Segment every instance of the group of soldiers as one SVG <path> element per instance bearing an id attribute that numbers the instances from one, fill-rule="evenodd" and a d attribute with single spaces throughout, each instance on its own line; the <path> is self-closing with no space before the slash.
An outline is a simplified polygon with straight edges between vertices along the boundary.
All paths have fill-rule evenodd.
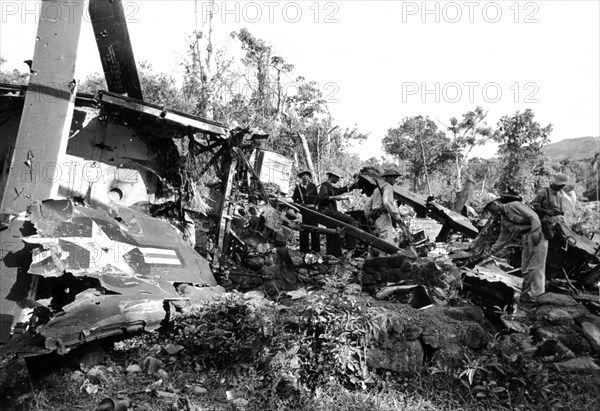
<path id="1" fill-rule="evenodd" d="M 306 169 L 298 174 L 300 181 L 294 191 L 292 199 L 295 203 L 303 205 L 308 208 L 313 208 L 326 215 L 353 226 L 357 225 L 356 219 L 338 210 L 337 202 L 346 198 L 345 194 L 357 188 L 357 181 L 341 187 L 336 186 L 341 177 L 338 172 L 332 171 L 327 172 L 327 180 L 320 184 L 319 189 L 312 181 L 312 173 Z M 396 169 L 389 169 L 382 172 L 383 183 L 379 183 L 364 207 L 365 216 L 374 224 L 376 236 L 392 244 L 396 244 L 397 234 L 393 224 L 398 224 L 408 237 L 408 231 L 399 213 L 393 194 L 393 186 L 400 175 Z M 320 253 L 320 241 L 318 232 L 310 232 L 302 231 L 300 235 L 300 252 L 306 252 L 311 251 Z M 326 253 L 336 256 L 342 255 L 342 245 L 339 238 L 332 236 L 328 236 L 326 242 Z M 318 224 L 311 215 L 305 214 L 303 218 L 303 224 L 316 226 Z M 346 247 L 352 249 L 355 245 L 354 238 L 347 238 Z"/>
<path id="2" fill-rule="evenodd" d="M 482 211 L 501 216 L 499 237 L 493 246 L 485 255 L 487 257 L 500 251 L 514 238 L 520 236 L 523 244 L 521 269 L 524 280 L 520 300 L 523 304 L 533 302 L 545 291 L 545 267 L 549 240 L 554 236 L 560 218 L 564 213 L 564 204 L 562 192 L 569 180 L 565 174 L 557 174 L 549 186 L 539 191 L 530 205 L 517 201 L 503 203 L 499 196 L 492 196 L 483 203 Z M 345 199 L 345 194 L 358 187 L 357 181 L 341 187 L 336 186 L 341 177 L 336 171 L 328 171 L 326 180 L 318 188 L 312 181 L 312 173 L 306 169 L 297 175 L 301 180 L 294 190 L 293 197 L 294 202 L 316 210 L 345 223 L 356 226 L 357 222 L 350 216 L 338 210 L 337 201 Z M 406 238 L 410 240 L 410 235 L 399 213 L 394 197 L 393 187 L 400 175 L 396 169 L 389 169 L 382 172 L 383 183 L 378 182 L 377 187 L 366 203 L 364 209 L 366 217 L 372 222 L 378 237 L 392 244 L 396 244 L 398 233 L 394 226 L 400 227 Z M 303 231 L 300 235 L 300 252 L 320 252 L 320 242 L 319 233 Z M 328 236 L 326 242 L 326 253 L 336 256 L 341 255 L 342 247 L 340 239 L 334 236 Z M 303 215 L 303 224 L 318 226 L 318 222 L 310 215 Z M 346 245 L 349 249 L 355 247 L 354 239 L 348 239 Z"/>

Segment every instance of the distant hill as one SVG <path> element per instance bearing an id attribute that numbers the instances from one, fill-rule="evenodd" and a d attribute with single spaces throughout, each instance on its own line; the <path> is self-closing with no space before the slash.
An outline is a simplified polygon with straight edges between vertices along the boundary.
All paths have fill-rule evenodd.
<path id="1" fill-rule="evenodd" d="M 557 161 L 568 158 L 575 160 L 588 159 L 593 158 L 595 154 L 598 150 L 600 137 L 582 137 L 578 138 L 574 138 L 562 140 L 558 142 L 549 144 L 543 148 L 543 152 L 553 160 Z"/>

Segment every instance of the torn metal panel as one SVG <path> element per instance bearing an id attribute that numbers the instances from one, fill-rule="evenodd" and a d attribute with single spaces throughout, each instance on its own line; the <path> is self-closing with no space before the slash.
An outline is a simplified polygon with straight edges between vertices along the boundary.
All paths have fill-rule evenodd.
<path id="1" fill-rule="evenodd" d="M 467 289 L 471 290 L 471 295 L 475 303 L 481 306 L 490 308 L 497 307 L 503 308 L 505 306 L 513 304 L 515 295 L 520 293 L 522 287 L 523 279 L 507 273 L 495 266 L 491 265 L 485 266 L 477 266 L 473 269 L 463 269 L 463 283 Z"/>
<path id="2" fill-rule="evenodd" d="M 228 133 L 228 129 L 222 124 L 195 116 L 164 108 L 160 106 L 142 101 L 137 99 L 125 97 L 111 92 L 101 91 L 98 97 L 100 102 L 117 107 L 126 109 L 139 115 L 144 115 L 153 121 L 147 122 L 154 125 L 163 123 L 175 125 L 180 128 L 188 128 L 193 131 L 206 133 L 216 137 L 225 138 Z"/>
<path id="3" fill-rule="evenodd" d="M 580 250 L 585 253 L 594 258 L 595 262 L 598 262 L 598 255 L 600 252 L 600 246 L 596 243 L 588 238 L 578 234 L 572 230 L 563 222 L 559 222 L 559 226 L 563 236 L 566 241 L 564 248 L 571 247 Z"/>
<path id="4" fill-rule="evenodd" d="M 168 296 L 142 293 L 135 295 L 103 295 L 94 290 L 89 290 L 79 294 L 74 302 L 63 307 L 64 314 L 52 318 L 48 323 L 38 327 L 36 331 L 45 338 L 45 348 L 51 350 L 56 350 L 63 355 L 70 348 L 84 343 L 128 332 L 156 330 L 166 317 L 163 298 Z"/>
<path id="5" fill-rule="evenodd" d="M 104 284 L 104 279 L 113 276 L 122 276 L 134 278 L 144 283 L 173 282 L 212 285 L 216 284 L 207 262 L 187 246 L 177 231 L 167 223 L 127 208 L 119 208 L 114 217 L 118 217 L 119 221 L 109 215 L 103 210 L 75 206 L 68 200 L 51 200 L 34 204 L 31 209 L 31 221 L 38 229 L 38 234 L 22 238 L 25 243 L 43 245 L 33 251 L 33 260 L 28 272 L 37 275 L 58 277 L 65 272 L 78 276 L 89 276 L 98 277 L 107 289 L 111 289 L 109 284 Z"/>
<path id="6" fill-rule="evenodd" d="M 8 154 L 10 158 L 6 161 L 4 168 L 9 170 L 0 177 L 0 213 L 18 213 L 25 209 L 32 201 L 55 197 L 59 188 L 55 177 L 60 159 L 66 148 L 75 101 L 76 83 L 74 76 L 82 17 L 82 13 L 72 13 L 71 18 L 62 20 L 47 17 L 55 14 L 49 8 L 61 7 L 53 0 L 42 1 L 30 79 L 18 133 L 15 140 L 7 144 L 12 148 Z"/>
<path id="7" fill-rule="evenodd" d="M 82 343 L 130 331 L 146 330 L 151 331 L 157 328 L 167 315 L 165 302 L 183 300 L 175 288 L 175 284 L 217 285 L 208 263 L 184 242 L 177 230 L 165 222 L 128 208 L 108 211 L 73 205 L 70 200 L 49 200 L 32 204 L 29 214 L 13 219 L 5 230 L 0 233 L 3 245 L 2 254 L 1 296 L 2 342 L 8 342 L 15 325 L 23 326 L 27 324 L 38 334 L 44 337 L 44 348 L 62 353 L 72 347 Z M 19 353 L 8 343 L 8 348 L 0 350 L 0 360 Z M 46 307 L 38 302 L 36 298 L 50 298 L 50 305 Z M 30 321 L 31 307 L 34 311 Z"/>
<path id="8" fill-rule="evenodd" d="M 255 168 L 260 181 L 264 183 L 272 183 L 277 185 L 280 191 L 287 194 L 290 188 L 289 185 L 293 161 L 282 155 L 271 151 L 263 150 L 258 152 L 256 157 Z"/>
<path id="9" fill-rule="evenodd" d="M 31 256 L 32 246 L 24 244 L 21 237 L 35 232 L 30 222 L 23 216 L 16 216 L 9 221 L 5 229 L 0 232 L 0 344 L 9 341 L 14 325 L 21 322 L 24 313 L 23 307 L 18 303 L 22 300 L 35 295 L 37 284 L 33 275 L 27 273 L 32 258 Z"/>

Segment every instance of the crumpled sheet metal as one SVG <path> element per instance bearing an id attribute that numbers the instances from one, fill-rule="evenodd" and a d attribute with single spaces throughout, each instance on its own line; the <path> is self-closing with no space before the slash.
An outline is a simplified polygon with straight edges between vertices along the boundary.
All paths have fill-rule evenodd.
<path id="1" fill-rule="evenodd" d="M 43 246 L 34 250 L 29 273 L 50 277 L 57 277 L 68 271 L 76 276 L 89 276 L 98 278 L 107 290 L 128 294 L 134 294 L 141 290 L 134 289 L 146 283 L 160 288 L 164 293 L 176 295 L 172 283 L 188 283 L 202 285 L 217 285 L 208 263 L 186 244 L 174 228 L 165 222 L 127 208 L 119 208 L 112 217 L 105 210 L 74 206 L 70 200 L 51 200 L 32 204 L 30 219 L 38 231 L 37 235 L 24 237 L 23 241 L 30 244 L 39 244 Z"/>
<path id="2" fill-rule="evenodd" d="M 522 287 L 523 279 L 505 272 L 501 269 L 490 265 L 486 266 L 477 265 L 472 271 L 465 271 L 467 277 L 472 276 L 491 283 L 498 282 L 508 286 L 519 293 Z"/>
<path id="3" fill-rule="evenodd" d="M 158 328 L 165 317 L 164 301 L 157 297 L 158 292 L 152 295 L 121 295 L 117 294 L 103 295 L 94 290 L 88 290 L 77 295 L 75 301 L 63 307 L 64 315 L 53 317 L 48 323 L 38 327 L 37 332 L 45 338 L 45 348 L 52 350 L 57 350 L 61 354 L 66 353 L 69 348 L 87 342 L 127 332 L 133 332 L 141 330 L 152 331 Z"/>

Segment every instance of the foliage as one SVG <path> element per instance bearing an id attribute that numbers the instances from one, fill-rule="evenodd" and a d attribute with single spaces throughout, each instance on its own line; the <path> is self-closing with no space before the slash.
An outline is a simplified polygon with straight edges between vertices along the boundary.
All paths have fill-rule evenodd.
<path id="1" fill-rule="evenodd" d="M 23 73 L 18 70 L 14 68 L 12 72 L 8 72 L 1 69 L 2 67 L 7 61 L 6 59 L 0 57 L 0 82 L 5 83 L 17 85 L 27 85 L 29 78 L 29 73 Z M 25 63 L 22 64 L 25 65 Z"/>
<path id="2" fill-rule="evenodd" d="M 434 367 L 430 371 L 434 374 L 441 374 L 459 381 L 468 392 L 472 396 L 483 401 L 495 403 L 507 403 L 510 408 L 524 405 L 529 408 L 538 407 L 545 409 L 562 408 L 561 399 L 554 394 L 556 387 L 560 382 L 552 380 L 550 372 L 536 356 L 533 348 L 531 336 L 519 334 L 507 335 L 497 334 L 484 352 L 475 357 L 464 356 L 461 369 L 453 369 Z"/>
<path id="3" fill-rule="evenodd" d="M 217 300 L 201 306 L 197 306 L 185 316 L 177 317 L 174 321 L 172 333 L 179 337 L 187 350 L 196 354 L 197 360 L 207 365 L 218 367 L 224 367 L 255 360 L 264 342 L 263 328 L 260 318 L 255 314 L 250 306 L 238 298 L 232 297 Z"/>
<path id="4" fill-rule="evenodd" d="M 366 388 L 366 383 L 374 382 L 367 366 L 367 351 L 373 340 L 377 339 L 382 329 L 372 316 L 368 314 L 369 310 L 353 299 L 342 296 L 333 296 L 329 299 L 322 295 L 312 298 L 300 313 L 298 328 L 301 338 L 295 349 L 295 354 L 291 361 L 298 361 L 299 367 L 297 372 L 298 380 L 312 390 L 332 379 L 347 387 L 354 388 L 359 387 Z"/>
<path id="5" fill-rule="evenodd" d="M 472 111 L 465 113 L 460 121 L 454 117 L 450 119 L 450 124 L 447 128 L 451 135 L 450 151 L 454 154 L 454 159 L 456 171 L 456 192 L 460 191 L 462 187 L 462 171 L 469 154 L 475 146 L 479 146 L 484 144 L 488 141 L 492 134 L 492 129 L 486 125 L 485 119 L 488 113 L 483 111 L 483 108 L 478 106 Z"/>
<path id="6" fill-rule="evenodd" d="M 450 140 L 443 131 L 438 130 L 436 123 L 426 116 L 406 117 L 396 128 L 390 128 L 382 141 L 384 150 L 387 154 L 392 155 L 402 161 L 406 161 L 413 178 L 413 189 L 416 190 L 423 177 L 439 169 L 452 158 L 450 150 Z"/>
<path id="7" fill-rule="evenodd" d="M 512 116 L 503 116 L 498 123 L 496 131 L 492 137 L 499 143 L 498 151 L 501 171 L 496 187 L 501 192 L 511 192 L 527 197 L 532 197 L 537 181 L 541 175 L 539 171 L 543 157 L 541 151 L 544 145 L 548 143 L 550 134 L 552 130 L 552 126 L 541 127 L 539 123 L 534 120 L 534 114 L 531 109 L 527 109 L 523 113 L 517 112 Z"/>

